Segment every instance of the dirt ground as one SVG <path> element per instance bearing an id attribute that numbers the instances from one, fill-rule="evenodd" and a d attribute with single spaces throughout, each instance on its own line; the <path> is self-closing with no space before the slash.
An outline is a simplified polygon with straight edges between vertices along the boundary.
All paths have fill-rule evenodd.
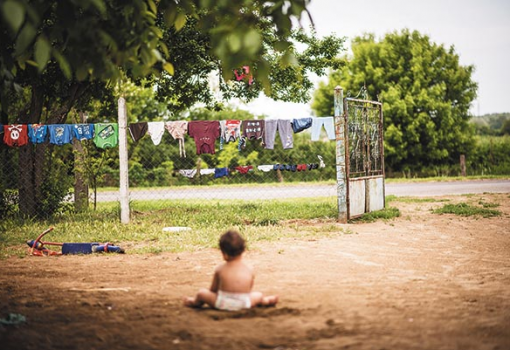
<path id="1" fill-rule="evenodd" d="M 209 285 L 214 267 L 220 262 L 220 253 L 214 248 L 196 252 L 147 255 L 100 255 L 12 258 L 0 262 L 0 319 L 12 313 L 24 315 L 27 321 L 16 325 L 0 325 L 0 349 L 212 349 L 216 350 L 269 349 L 278 350 L 381 349 L 510 349 L 510 194 L 483 194 L 472 197 L 460 196 L 435 197 L 453 202 L 500 203 L 501 217 L 483 218 L 431 214 L 430 209 L 440 207 L 445 203 L 390 203 L 401 210 L 402 217 L 386 222 L 341 225 L 333 222 L 300 222 L 301 229 L 320 231 L 322 227 L 338 226 L 338 237 L 313 240 L 303 238 L 251 244 L 245 258 L 257 271 L 255 289 L 280 296 L 280 303 L 274 308 L 259 308 L 238 312 L 223 312 L 210 309 L 191 309 L 181 306 L 181 298 Z M 282 231 L 293 229 L 291 223 L 275 228 Z"/>

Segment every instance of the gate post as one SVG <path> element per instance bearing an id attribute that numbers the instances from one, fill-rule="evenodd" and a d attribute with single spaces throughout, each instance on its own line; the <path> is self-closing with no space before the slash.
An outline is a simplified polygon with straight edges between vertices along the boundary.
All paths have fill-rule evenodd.
<path id="1" fill-rule="evenodd" d="M 336 86 L 334 90 L 334 113 L 335 125 L 336 147 L 336 177 L 337 191 L 338 213 L 338 221 L 341 223 L 347 223 L 348 216 L 347 207 L 347 192 L 346 159 L 345 152 L 346 148 L 345 125 L 346 121 L 344 117 L 343 98 L 343 90 L 340 86 Z"/>
<path id="2" fill-rule="evenodd" d="M 118 113 L 119 135 L 119 162 L 120 182 L 119 187 L 121 223 L 128 224 L 130 220 L 129 195 L 128 166 L 127 136 L 127 115 L 126 102 L 124 98 L 120 97 L 118 101 Z"/>

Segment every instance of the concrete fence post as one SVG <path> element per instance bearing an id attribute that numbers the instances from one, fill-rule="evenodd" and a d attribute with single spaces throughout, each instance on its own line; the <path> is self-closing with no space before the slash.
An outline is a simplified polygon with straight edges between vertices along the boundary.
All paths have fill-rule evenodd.
<path id="1" fill-rule="evenodd" d="M 343 98 L 343 89 L 338 85 L 334 90 L 334 114 L 335 124 L 336 146 L 336 178 L 337 190 L 338 212 L 338 221 L 341 223 L 347 223 L 348 214 L 347 209 L 347 193 L 346 160 L 345 152 L 346 148 L 345 125 Z"/>
<path id="2" fill-rule="evenodd" d="M 128 224 L 130 220 L 129 195 L 128 163 L 127 136 L 127 116 L 126 103 L 124 98 L 120 97 L 118 101 L 118 115 L 119 137 L 119 173 L 120 177 L 119 190 L 119 195 L 121 218 L 121 223 Z"/>

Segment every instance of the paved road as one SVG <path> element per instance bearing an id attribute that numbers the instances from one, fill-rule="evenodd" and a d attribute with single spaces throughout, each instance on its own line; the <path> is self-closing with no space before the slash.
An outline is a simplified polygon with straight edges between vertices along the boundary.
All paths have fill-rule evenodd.
<path id="1" fill-rule="evenodd" d="M 463 194 L 491 192 L 492 193 L 510 193 L 510 180 L 472 180 L 468 181 L 436 182 L 412 183 L 402 183 L 386 184 L 386 195 L 392 194 L 398 196 L 435 196 L 453 194 Z"/>
<path id="2" fill-rule="evenodd" d="M 336 195 L 336 189 L 334 185 L 258 186 L 243 186 L 237 187 L 202 187 L 191 189 L 182 189 L 178 188 L 153 190 L 133 190 L 130 194 L 130 200 L 195 199 L 273 199 L 305 197 L 324 197 Z M 492 192 L 497 193 L 510 193 L 510 180 L 472 180 L 468 181 L 436 182 L 410 183 L 391 183 L 386 185 L 386 195 L 407 196 L 436 196 L 452 194 L 462 194 Z M 98 192 L 98 201 L 118 201 L 118 192 Z"/>

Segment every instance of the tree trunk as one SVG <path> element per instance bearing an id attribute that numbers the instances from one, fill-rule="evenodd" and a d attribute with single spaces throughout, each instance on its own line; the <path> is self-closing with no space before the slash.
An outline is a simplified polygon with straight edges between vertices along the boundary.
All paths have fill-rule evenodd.
<path id="1" fill-rule="evenodd" d="M 75 212 L 82 212 L 88 210 L 89 198 L 89 188 L 86 182 L 84 173 L 86 165 L 85 162 L 86 158 L 86 154 L 80 140 L 73 139 L 74 168 L 75 178 L 74 190 Z M 79 122 L 84 124 L 85 118 L 83 112 L 79 112 Z"/>
<path id="2" fill-rule="evenodd" d="M 462 177 L 466 177 L 466 167 L 465 156 L 466 155 L 462 154 L 460 156 L 460 161 L 461 175 Z"/>
<path id="3" fill-rule="evenodd" d="M 276 175 L 277 175 L 278 182 L 283 183 L 284 181 L 284 179 L 281 171 L 278 167 L 277 171 Z"/>
<path id="4" fill-rule="evenodd" d="M 36 215 L 35 187 L 33 185 L 33 168 L 34 153 L 31 145 L 27 145 L 20 148 L 19 159 L 19 182 L 18 186 L 19 190 L 19 210 L 22 215 L 31 217 Z"/>
<path id="5" fill-rule="evenodd" d="M 37 203 L 36 188 L 34 185 L 34 170 L 37 157 L 35 156 L 40 154 L 40 152 L 35 152 L 37 147 L 30 144 L 20 147 L 19 154 L 19 205 L 20 213 L 24 216 L 35 216 L 37 213 Z M 29 110 L 25 115 L 20 118 L 20 123 L 29 124 L 38 123 L 42 112 L 43 104 L 43 92 L 42 88 L 33 84 L 32 89 L 31 102 Z M 43 155 L 42 162 L 44 159 Z"/>
<path id="6" fill-rule="evenodd" d="M 38 207 L 41 200 L 41 184 L 48 179 L 44 179 L 44 171 L 46 164 L 46 159 L 48 146 L 48 142 L 34 146 L 30 144 L 20 148 L 19 165 L 19 206 L 21 214 L 25 216 L 36 216 Z M 77 100 L 86 91 L 86 86 L 76 83 L 69 87 L 69 93 L 66 98 L 59 101 L 59 108 L 52 110 L 46 124 L 56 124 L 65 122 L 69 112 Z M 22 116 L 20 122 L 26 124 L 40 123 L 44 100 L 44 89 L 37 80 L 32 86 L 32 91 L 31 102 L 29 112 Z M 47 108 L 52 108 L 48 104 Z"/>

